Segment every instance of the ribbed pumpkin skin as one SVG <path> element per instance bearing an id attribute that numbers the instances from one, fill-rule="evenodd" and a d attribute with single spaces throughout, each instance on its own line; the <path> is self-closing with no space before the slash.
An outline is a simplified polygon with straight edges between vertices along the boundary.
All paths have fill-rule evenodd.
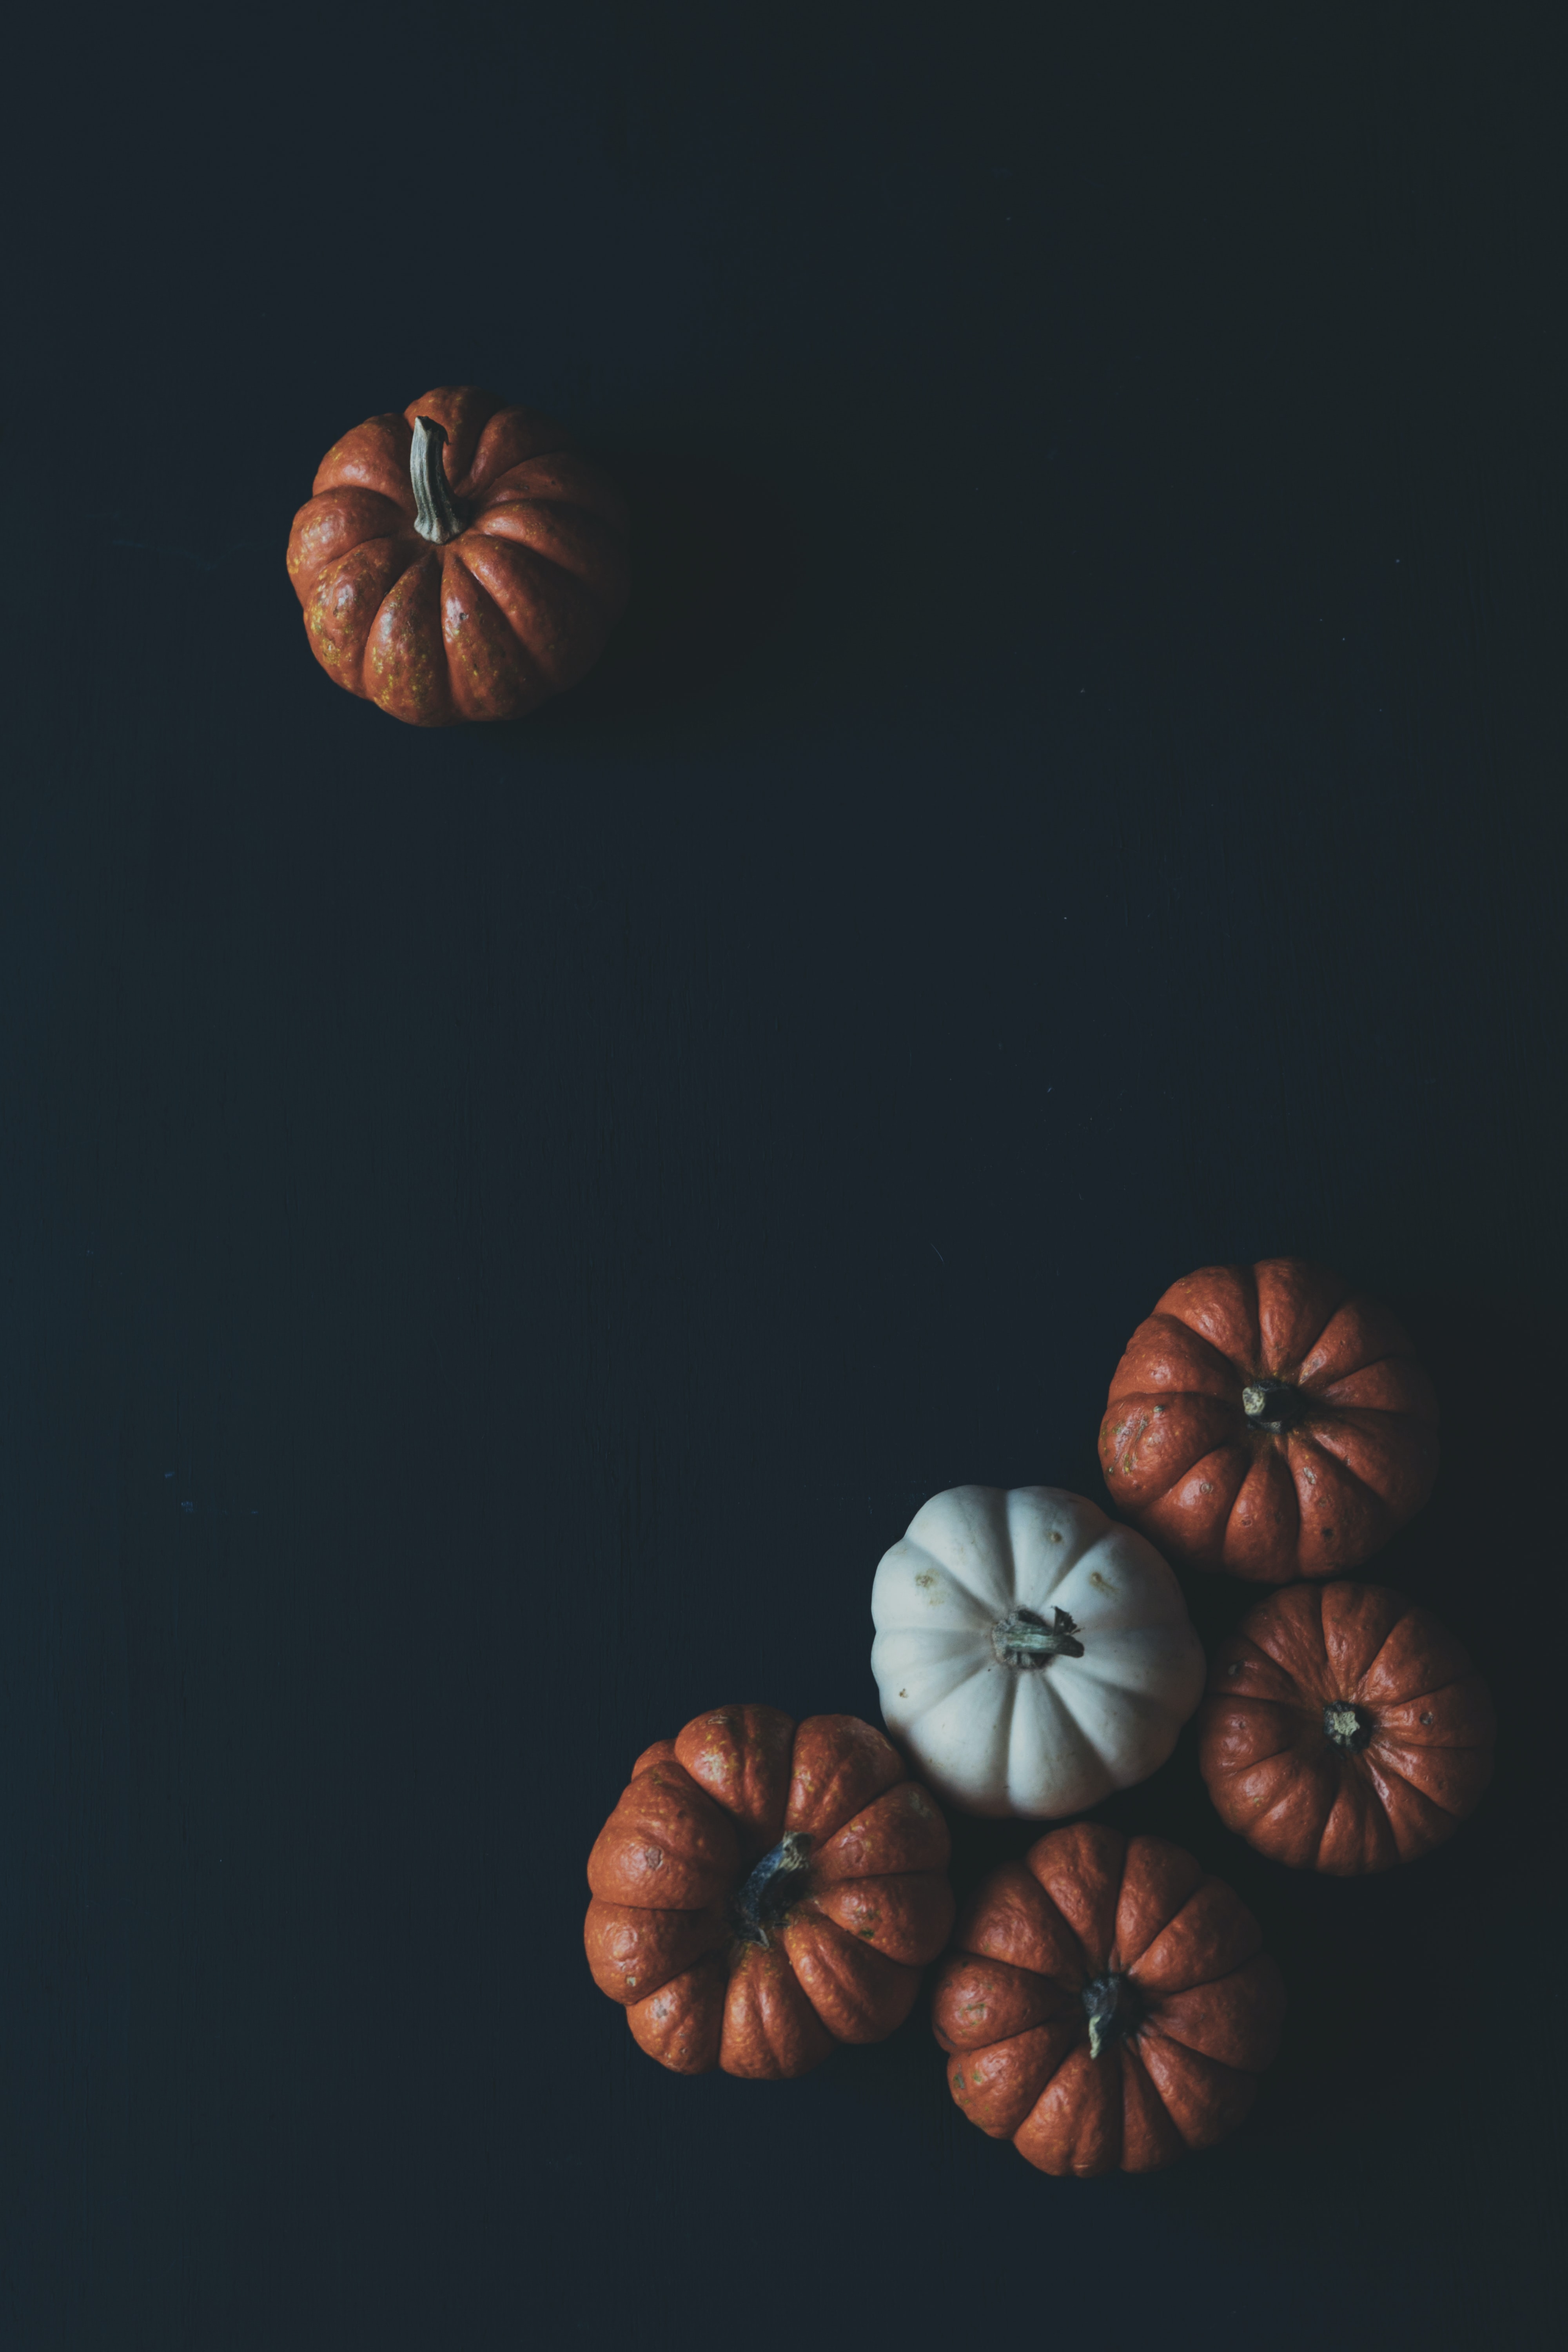
<path id="1" fill-rule="evenodd" d="M 1437 1400 L 1404 1330 L 1385 1307 L 1352 1291 L 1337 1276 L 1300 1259 L 1274 1259 L 1253 1265 L 1205 1267 L 1172 1286 L 1131 1338 L 1114 1375 L 1100 1433 L 1100 1455 L 1113 1503 L 1171 1559 L 1270 1584 L 1327 1577 L 1357 1568 L 1403 1525 L 1429 1496 L 1437 1468 Z M 1283 1391 L 1296 1422 L 1281 1433 L 1249 1420 L 1245 1401 L 1261 1383 Z"/>
<path id="2" fill-rule="evenodd" d="M 468 385 L 430 391 L 404 412 L 370 417 L 329 450 L 291 531 L 287 562 L 316 658 L 337 683 L 410 724 L 427 726 L 518 718 L 580 680 L 595 662 L 626 600 L 629 580 L 625 501 L 599 469 L 571 450 L 569 435 L 550 417 Z M 423 415 L 446 430 L 443 467 L 451 492 L 472 509 L 461 534 L 438 547 L 417 532 L 409 461 L 415 421 Z"/>
<path id="3" fill-rule="evenodd" d="M 1293 1587 L 1263 1600 L 1216 1653 L 1200 1719 L 1200 1769 L 1222 1820 L 1262 1853 L 1283 1864 L 1343 1876 L 1373 1873 L 1415 1858 L 1445 1842 L 1475 1809 L 1492 1776 L 1495 1722 L 1489 1692 L 1458 1640 L 1430 1613 L 1388 1588 L 1350 1581 Z M 1347 1707 L 1358 1717 L 1352 1748 L 1335 1743 L 1327 1726 Z"/>
<path id="4" fill-rule="evenodd" d="M 987 1877 L 970 1904 L 934 1979 L 932 2017 L 955 2103 L 990 2137 L 1009 2138 L 1028 2161 L 1053 2176 L 1153 2170 L 1225 2137 L 1245 2118 L 1256 2095 L 1258 2072 L 1275 2056 L 1285 2004 L 1282 1982 L 1252 1916 L 1227 1885 L 1205 1874 L 1195 1858 L 1166 1841 L 1084 1822 L 1053 1832 Z M 1124 2024 L 1093 2054 L 1086 1991 L 1116 1978 Z"/>
<path id="5" fill-rule="evenodd" d="M 672 2071 L 697 2074 L 715 2067 L 751 2079 L 783 2079 L 808 2072 L 839 2042 L 873 2042 L 891 2033 L 911 2010 L 922 1969 L 945 1944 L 955 1907 L 945 1873 L 951 1844 L 942 1813 L 880 1733 L 854 1717 L 825 1715 L 798 1723 L 771 1706 L 736 1706 L 710 1711 L 645 1753 L 590 1855 L 585 1947 L 595 1983 L 624 2007 L 638 2045 Z M 805 1855 L 761 1940 L 746 1933 L 738 1908 L 749 1874 L 788 1836 Z"/>

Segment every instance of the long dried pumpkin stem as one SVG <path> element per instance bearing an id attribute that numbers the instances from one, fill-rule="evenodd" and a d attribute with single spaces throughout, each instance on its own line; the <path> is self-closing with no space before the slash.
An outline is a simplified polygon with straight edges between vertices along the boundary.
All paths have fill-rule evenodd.
<path id="1" fill-rule="evenodd" d="M 442 455 L 447 437 L 443 425 L 429 417 L 419 416 L 415 423 L 409 468 L 416 504 L 416 530 L 434 544 L 442 545 L 459 535 L 468 520 L 463 504 L 454 498 L 447 478 Z"/>

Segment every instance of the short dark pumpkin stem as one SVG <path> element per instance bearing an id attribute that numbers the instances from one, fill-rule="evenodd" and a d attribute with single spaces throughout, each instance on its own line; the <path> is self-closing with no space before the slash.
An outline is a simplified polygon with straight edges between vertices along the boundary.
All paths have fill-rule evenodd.
<path id="1" fill-rule="evenodd" d="M 1335 1701 L 1325 1705 L 1323 1711 L 1323 1729 L 1331 1743 L 1342 1750 L 1352 1752 L 1361 1750 L 1371 1738 L 1372 1721 L 1363 1711 L 1350 1702 Z"/>
<path id="2" fill-rule="evenodd" d="M 421 415 L 415 423 L 410 457 L 410 472 L 416 505 L 416 530 L 437 546 L 453 540 L 467 527 L 468 510 L 454 496 L 447 482 L 442 455 L 447 437 L 443 425 L 432 419 Z"/>
<path id="3" fill-rule="evenodd" d="M 1038 1614 L 1026 1609 L 1016 1610 L 1011 1617 L 997 1623 L 993 1632 L 994 1647 L 1001 1663 L 1023 1671 L 1037 1670 L 1058 1655 L 1079 1657 L 1085 1654 L 1075 1622 L 1064 1609 L 1055 1608 L 1054 1623 L 1048 1627 Z"/>
<path id="4" fill-rule="evenodd" d="M 799 1892 L 799 1879 L 807 1867 L 811 1840 L 802 1832 L 788 1832 L 756 1864 L 732 1899 L 730 1922 L 741 1940 L 767 1948 L 770 1942 L 768 1928 L 777 1923 Z"/>
<path id="5" fill-rule="evenodd" d="M 1244 1414 L 1249 1425 L 1267 1433 L 1280 1434 L 1289 1430 L 1303 1417 L 1308 1406 L 1301 1391 L 1286 1382 L 1262 1378 L 1244 1387 L 1242 1400 Z"/>
<path id="6" fill-rule="evenodd" d="M 1083 1990 L 1081 1998 L 1088 2017 L 1090 2057 L 1097 2061 L 1110 2045 L 1135 2028 L 1144 2011 L 1126 1976 L 1109 1972 L 1092 1980 Z"/>

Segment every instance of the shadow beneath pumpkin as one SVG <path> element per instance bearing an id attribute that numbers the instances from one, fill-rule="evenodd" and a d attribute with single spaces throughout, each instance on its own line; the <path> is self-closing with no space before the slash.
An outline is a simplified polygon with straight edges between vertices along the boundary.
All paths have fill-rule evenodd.
<path id="1" fill-rule="evenodd" d="M 765 486 L 705 460 L 593 452 L 628 498 L 634 579 L 628 605 L 598 664 L 582 684 L 514 726 L 534 736 L 605 717 L 634 717 L 705 696 L 736 671 L 784 619 L 794 596 L 797 566 L 784 509 Z"/>

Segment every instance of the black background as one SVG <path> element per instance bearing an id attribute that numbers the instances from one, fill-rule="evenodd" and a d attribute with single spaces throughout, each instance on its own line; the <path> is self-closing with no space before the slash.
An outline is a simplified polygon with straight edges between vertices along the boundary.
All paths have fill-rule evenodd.
<path id="1" fill-rule="evenodd" d="M 8 2352 L 303 2352 L 556 2342 L 942 2343 L 991 2329 L 1097 2345 L 1534 2346 L 1562 2321 L 1561 1743 L 1564 405 L 1559 10 L 1506 5 L 327 5 L 48 17 L 9 48 L 3 1047 L 0 2334 Z M 1182 1838 L 1256 1907 L 1290 1984 L 1287 2045 L 1243 2134 L 1159 2177 L 1052 2183 L 956 2116 L 924 2020 L 783 2087 L 669 2077 L 642 2057 L 582 1964 L 583 1861 L 636 1753 L 704 1707 L 736 1697 L 871 1716 L 869 1577 L 922 1497 L 962 1479 L 1100 1489 L 1093 1439 L 1120 1346 L 1166 1283 L 1195 1264 L 1315 1254 L 1401 1306 L 1430 1356 L 1447 1416 L 1437 1496 L 1376 1567 L 1464 1629 L 1504 1722 L 1494 1794 L 1442 1853 L 1368 1883 L 1320 1882 L 1261 1863 L 1209 1811 L 1189 1748 L 1109 1813 Z M 641 588 L 614 655 L 581 694 L 518 726 L 416 733 L 335 690 L 310 661 L 281 552 L 321 451 L 352 423 L 443 381 L 476 381 L 565 414 L 632 488 Z M 960 1881 L 1028 1842 L 1023 1824 L 959 1830 Z M 1249 1595 L 1194 1579 L 1192 1606 L 1211 1640 Z"/>

